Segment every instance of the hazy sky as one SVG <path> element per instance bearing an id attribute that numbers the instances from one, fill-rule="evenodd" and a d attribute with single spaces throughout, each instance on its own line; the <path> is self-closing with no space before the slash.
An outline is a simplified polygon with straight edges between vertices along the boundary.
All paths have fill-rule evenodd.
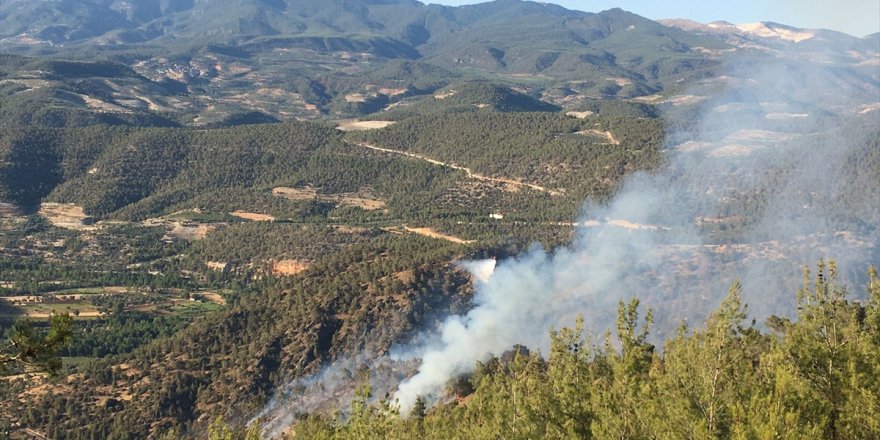
<path id="1" fill-rule="evenodd" d="M 771 21 L 803 28 L 823 28 L 836 30 L 860 37 L 880 31 L 880 0 L 700 0 L 677 0 L 669 2 L 654 0 L 553 0 L 547 2 L 559 4 L 569 9 L 597 12 L 616 7 L 653 19 L 670 18 L 687 18 L 701 22 L 723 20 L 738 24 L 762 21 Z M 424 3 L 435 3 L 454 5 L 481 3 L 481 0 L 420 0 Z"/>

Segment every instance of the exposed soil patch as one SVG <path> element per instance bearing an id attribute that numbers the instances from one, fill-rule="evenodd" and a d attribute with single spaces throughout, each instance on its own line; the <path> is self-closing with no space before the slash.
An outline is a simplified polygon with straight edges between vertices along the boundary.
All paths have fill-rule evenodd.
<path id="1" fill-rule="evenodd" d="M 617 85 L 621 87 L 626 86 L 632 84 L 632 82 L 630 79 L 621 77 L 609 77 L 605 79 L 609 81 L 610 81 Z"/>
<path id="2" fill-rule="evenodd" d="M 189 214 L 197 214 L 201 212 L 199 209 L 179 211 L 165 216 L 147 219 L 142 222 L 143 226 L 150 227 L 165 227 L 168 231 L 164 239 L 169 239 L 176 238 L 190 241 L 203 239 L 209 233 L 217 229 L 218 225 L 201 223 L 187 219 Z"/>
<path id="3" fill-rule="evenodd" d="M 193 224 L 189 222 L 172 222 L 173 227 L 169 233 L 174 237 L 185 240 L 190 241 L 203 239 L 208 233 L 216 229 L 216 225 L 204 224 Z"/>
<path id="4" fill-rule="evenodd" d="M 620 145 L 620 141 L 616 139 L 610 131 L 602 131 L 594 129 L 589 129 L 576 132 L 576 134 L 587 136 L 594 136 L 606 139 L 610 144 L 615 145 Z"/>
<path id="5" fill-rule="evenodd" d="M 90 217 L 84 213 L 83 208 L 72 204 L 52 203 L 43 203 L 38 213 L 49 221 L 52 225 L 63 228 L 75 230 L 93 230 L 97 229 Z"/>
<path id="6" fill-rule="evenodd" d="M 407 226 L 403 226 L 406 231 L 429 237 L 449 241 L 454 243 L 463 244 L 468 244 L 475 242 L 472 240 L 465 240 L 458 237 L 453 236 L 437 232 L 430 228 L 425 227 L 417 228 L 412 228 Z"/>
<path id="7" fill-rule="evenodd" d="M 654 94 L 652 95 L 648 95 L 632 98 L 631 101 L 636 102 L 651 103 L 655 103 L 662 100 L 663 96 L 658 94 Z"/>
<path id="8" fill-rule="evenodd" d="M 213 261 L 206 261 L 206 266 L 210 269 L 218 271 L 225 271 L 228 265 L 229 264 L 225 262 Z"/>
<path id="9" fill-rule="evenodd" d="M 352 206 L 360 208 L 364 210 L 377 210 L 385 207 L 385 201 L 372 197 L 369 189 L 363 189 L 357 193 L 327 194 L 319 194 L 316 188 L 307 186 L 302 188 L 276 187 L 271 191 L 274 195 L 295 201 L 318 200 L 335 203 L 341 206 Z"/>
<path id="10" fill-rule="evenodd" d="M 78 94 L 77 96 L 81 98 L 90 108 L 103 112 L 131 113 L 131 110 L 116 104 L 100 100 L 86 95 Z"/>
<path id="11" fill-rule="evenodd" d="M 451 90 L 444 93 L 435 94 L 434 97 L 435 99 L 442 100 L 450 97 L 455 95 L 457 93 L 455 90 Z"/>
<path id="12" fill-rule="evenodd" d="M 240 211 L 234 211 L 229 213 L 230 215 L 249 220 L 256 221 L 274 221 L 275 217 L 265 214 L 255 213 Z"/>
<path id="13" fill-rule="evenodd" d="M 585 111 L 581 112 L 575 111 L 571 111 L 564 113 L 568 116 L 573 117 L 579 119 L 584 119 L 590 116 L 595 114 L 594 112 L 590 111 Z"/>
<path id="14" fill-rule="evenodd" d="M 405 284 L 409 284 L 415 281 L 415 271 L 411 269 L 394 273 L 393 276 L 394 278 Z"/>
<path id="15" fill-rule="evenodd" d="M 604 225 L 608 225 L 624 229 L 633 230 L 668 230 L 668 227 L 659 225 L 639 223 L 621 219 L 606 219 L 602 221 L 594 220 L 588 220 L 578 223 L 570 223 L 570 225 L 578 227 L 598 227 Z M 569 223 L 558 223 L 561 225 L 569 225 Z"/>
<path id="16" fill-rule="evenodd" d="M 400 88 L 396 89 L 392 88 L 381 88 L 376 91 L 379 93 L 388 96 L 396 96 L 407 93 L 408 89 L 404 88 Z"/>
<path id="17" fill-rule="evenodd" d="M 310 266 L 309 262 L 292 259 L 287 259 L 274 262 L 272 270 L 275 275 L 285 275 L 289 276 L 298 274 L 308 269 Z"/>
<path id="18" fill-rule="evenodd" d="M 677 95 L 668 98 L 662 102 L 675 106 L 688 105 L 697 103 L 707 99 L 705 96 L 687 95 Z"/>
<path id="19" fill-rule="evenodd" d="M 210 302 L 221 305 L 226 305 L 226 300 L 221 295 L 215 292 L 199 292 L 197 293 L 193 293 L 192 297 L 196 299 L 203 299 Z"/>
<path id="20" fill-rule="evenodd" d="M 347 95 L 344 98 L 346 102 L 351 103 L 361 103 L 366 102 L 366 98 L 363 94 L 359 93 L 355 93 Z"/>
<path id="21" fill-rule="evenodd" d="M 341 131 L 360 131 L 384 128 L 395 123 L 395 121 L 386 121 L 378 120 L 376 121 L 340 121 L 336 128 Z"/>

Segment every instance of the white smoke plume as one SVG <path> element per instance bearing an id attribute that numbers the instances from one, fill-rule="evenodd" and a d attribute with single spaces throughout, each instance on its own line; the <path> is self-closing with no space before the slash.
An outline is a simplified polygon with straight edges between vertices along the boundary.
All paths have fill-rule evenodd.
<path id="1" fill-rule="evenodd" d="M 880 150 L 880 70 L 867 65 L 855 69 L 813 60 L 841 59 L 841 54 L 811 54 L 805 58 L 794 54 L 781 60 L 766 56 L 725 61 L 728 71 L 720 79 L 706 80 L 668 100 L 664 117 L 671 128 L 667 133 L 667 163 L 660 171 L 631 175 L 608 205 L 586 204 L 572 244 L 549 252 L 537 246 L 515 259 L 460 262 L 473 275 L 475 292 L 469 313 L 448 317 L 437 329 L 427 329 L 408 344 L 393 348 L 390 357 L 361 355 L 336 361 L 316 376 L 298 379 L 279 389 L 261 418 L 266 433 L 278 435 L 300 414 L 346 406 L 367 367 L 376 397 L 391 393 L 406 416 L 418 396 L 439 400 L 448 381 L 473 369 L 476 362 L 500 354 L 518 344 L 546 353 L 550 329 L 570 325 L 580 314 L 595 335 L 613 326 L 618 301 L 638 297 L 655 312 L 654 341 L 661 341 L 683 320 L 699 321 L 716 306 L 734 279 L 741 279 L 750 314 L 760 323 L 769 315 L 792 313 L 795 291 L 801 280 L 797 269 L 823 258 L 836 258 L 846 280 L 857 280 L 868 264 L 880 264 L 880 181 L 852 170 L 853 162 L 868 160 Z M 419 364 L 416 374 L 406 378 Z"/>
<path id="2" fill-rule="evenodd" d="M 628 179 L 608 206 L 587 205 L 572 245 L 549 252 L 537 247 L 516 258 L 498 262 L 490 278 L 481 277 L 479 264 L 464 265 L 479 279 L 470 312 L 447 318 L 426 344 L 394 349 L 397 359 L 422 359 L 417 374 L 402 383 L 394 394 L 405 416 L 419 397 L 438 399 L 449 380 L 472 370 L 476 363 L 519 344 L 545 352 L 549 342 L 548 330 L 570 324 L 579 313 L 596 334 L 612 327 L 618 301 L 636 296 L 654 310 L 660 335 L 686 319 L 701 320 L 736 278 L 741 278 L 752 316 L 758 318 L 790 312 L 800 268 L 824 257 L 837 259 L 841 266 L 857 272 L 877 263 L 879 187 L 846 187 L 853 160 L 878 133 L 880 111 L 864 113 L 852 133 L 838 125 L 845 119 L 831 114 L 854 116 L 862 107 L 880 102 L 879 75 L 865 77 L 860 87 L 841 88 L 832 70 L 810 64 L 774 61 L 732 70 L 723 82 L 705 82 L 693 94 L 703 102 L 695 124 L 670 122 L 682 128 L 668 135 L 668 165 L 659 173 L 639 173 Z M 742 228 L 734 242 L 722 242 L 706 232 L 726 228 Z M 834 204 L 848 197 L 853 213 L 838 212 L 842 205 Z M 671 105 L 667 118 L 679 118 L 678 109 Z M 841 219 L 849 214 L 860 216 L 856 224 Z M 751 221 L 742 226 L 736 222 L 750 215 Z"/>

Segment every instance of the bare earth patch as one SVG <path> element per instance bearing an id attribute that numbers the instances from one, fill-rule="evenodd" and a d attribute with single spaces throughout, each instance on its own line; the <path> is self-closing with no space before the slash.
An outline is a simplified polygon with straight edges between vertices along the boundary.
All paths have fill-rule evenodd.
<path id="1" fill-rule="evenodd" d="M 861 105 L 857 110 L 858 114 L 863 114 L 868 113 L 872 111 L 875 111 L 880 110 L 880 102 L 877 103 Z"/>
<path id="2" fill-rule="evenodd" d="M 434 97 L 435 99 L 442 100 L 455 95 L 457 93 L 455 90 L 451 90 L 444 93 L 435 94 Z"/>
<path id="3" fill-rule="evenodd" d="M 210 269 L 220 271 L 224 271 L 227 267 L 227 263 L 225 262 L 213 261 L 206 261 L 206 266 Z"/>
<path id="4" fill-rule="evenodd" d="M 272 191 L 273 195 L 283 197 L 289 200 L 298 201 L 304 201 L 318 199 L 317 189 L 307 186 L 302 188 L 280 187 L 273 188 Z"/>
<path id="5" fill-rule="evenodd" d="M 395 121 L 340 121 L 336 128 L 341 131 L 360 131 L 367 130 L 384 128 L 395 123 Z"/>
<path id="6" fill-rule="evenodd" d="M 607 77 L 606 80 L 610 81 L 617 85 L 621 87 L 626 86 L 632 84 L 632 82 L 630 79 L 621 77 Z"/>
<path id="7" fill-rule="evenodd" d="M 194 224 L 187 222 L 172 222 L 173 226 L 169 233 L 174 237 L 189 241 L 198 240 L 202 239 L 210 232 L 217 228 L 215 225 L 205 224 Z"/>
<path id="8" fill-rule="evenodd" d="M 377 89 L 378 93 L 388 96 L 397 96 L 408 92 L 408 89 L 404 88 L 392 89 L 394 88 L 379 88 L 381 89 Z"/>
<path id="9" fill-rule="evenodd" d="M 113 103 L 108 102 L 97 99 L 86 95 L 78 94 L 78 96 L 91 108 L 103 112 L 131 113 L 131 110 Z"/>
<path id="10" fill-rule="evenodd" d="M 583 119 L 587 118 L 587 117 L 595 114 L 594 112 L 590 111 L 579 112 L 577 111 L 571 111 L 564 113 L 568 116 L 573 117 L 579 119 Z"/>
<path id="11" fill-rule="evenodd" d="M 353 103 L 361 103 L 366 102 L 366 98 L 363 94 L 359 93 L 355 93 L 347 95 L 344 98 L 346 102 Z"/>
<path id="12" fill-rule="evenodd" d="M 708 98 L 704 96 L 688 95 L 676 95 L 669 98 L 662 102 L 677 106 L 693 104 L 700 102 Z"/>
<path id="13" fill-rule="evenodd" d="M 87 224 L 89 217 L 84 213 L 83 208 L 72 204 L 52 203 L 43 203 L 38 213 L 49 221 L 52 225 L 66 229 L 79 230 L 93 230 L 98 228 L 93 224 Z"/>
<path id="14" fill-rule="evenodd" d="M 225 305 L 226 301 L 221 295 L 215 292 L 199 292 L 194 294 L 193 292 L 192 297 L 197 298 L 201 298 L 210 302 L 221 305 Z"/>
<path id="15" fill-rule="evenodd" d="M 272 272 L 277 275 L 285 275 L 289 276 L 298 274 L 308 269 L 310 266 L 309 262 L 292 259 L 287 259 L 274 262 Z"/>
<path id="16" fill-rule="evenodd" d="M 209 233 L 217 229 L 218 225 L 201 223 L 187 219 L 189 214 L 197 214 L 201 212 L 198 208 L 191 210 L 184 210 L 160 217 L 146 219 L 142 223 L 143 226 L 150 227 L 163 227 L 168 231 L 164 239 L 176 238 L 190 241 L 203 239 Z"/>
<path id="17" fill-rule="evenodd" d="M 377 210 L 385 207 L 385 201 L 369 196 L 370 189 L 363 189 L 359 193 L 327 194 L 318 194 L 316 188 L 307 186 L 302 188 L 280 187 L 273 188 L 272 193 L 274 195 L 295 201 L 314 200 L 319 200 L 334 203 L 343 206 L 352 206 L 360 208 L 364 210 Z"/>
<path id="18" fill-rule="evenodd" d="M 229 214 L 237 217 L 254 221 L 274 221 L 275 219 L 273 216 L 264 214 L 255 213 L 240 211 L 234 211 L 229 213 Z"/>
<path id="19" fill-rule="evenodd" d="M 649 95 L 637 97 L 632 99 L 633 103 L 634 102 L 655 103 L 663 99 L 663 96 L 658 94 L 652 94 L 654 95 Z"/>
<path id="20" fill-rule="evenodd" d="M 608 225 L 629 230 L 668 230 L 668 227 L 658 225 L 638 223 L 622 219 L 607 219 L 603 221 L 593 220 L 589 220 L 579 223 L 573 223 L 572 226 L 583 227 L 598 227 L 604 225 Z"/>
<path id="21" fill-rule="evenodd" d="M 606 139 L 610 144 L 615 145 L 620 145 L 620 141 L 616 139 L 610 131 L 602 131 L 594 129 L 584 130 L 576 132 L 576 134 L 588 136 L 594 136 Z"/>
<path id="22" fill-rule="evenodd" d="M 711 157 L 731 157 L 747 155 L 760 148 L 759 146 L 748 144 L 750 145 L 742 144 L 728 144 L 716 148 L 707 154 Z"/>
<path id="23" fill-rule="evenodd" d="M 393 277 L 405 284 L 409 284 L 415 281 L 416 277 L 415 276 L 415 271 L 411 269 L 402 271 L 393 274 Z"/>
<path id="24" fill-rule="evenodd" d="M 465 240 L 458 237 L 440 233 L 430 228 L 425 227 L 417 228 L 412 228 L 407 226 L 403 226 L 406 231 L 429 237 L 448 241 L 459 244 L 468 244 L 475 242 L 472 240 Z"/>

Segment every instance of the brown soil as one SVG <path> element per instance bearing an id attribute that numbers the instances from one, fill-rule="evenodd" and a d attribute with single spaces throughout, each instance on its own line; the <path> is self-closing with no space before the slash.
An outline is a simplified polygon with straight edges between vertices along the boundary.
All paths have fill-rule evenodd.
<path id="1" fill-rule="evenodd" d="M 404 225 L 404 229 L 410 232 L 429 237 L 449 241 L 454 243 L 463 244 L 467 244 L 474 243 L 474 240 L 465 240 L 458 237 L 453 236 L 440 233 L 430 228 L 425 227 L 417 228 L 412 228 Z"/>
<path id="2" fill-rule="evenodd" d="M 226 301 L 221 295 L 215 292 L 198 292 L 191 295 L 196 298 L 202 298 L 213 303 L 221 305 L 225 305 Z"/>
<path id="3" fill-rule="evenodd" d="M 435 99 L 442 100 L 455 95 L 457 92 L 454 90 L 450 90 L 450 91 L 443 93 L 433 95 Z"/>
<path id="4" fill-rule="evenodd" d="M 415 274 L 414 270 L 410 269 L 411 270 L 406 270 L 398 272 L 393 274 L 394 278 L 405 284 L 412 283 L 415 279 Z"/>
<path id="5" fill-rule="evenodd" d="M 227 266 L 227 262 L 207 261 L 206 266 L 210 269 L 221 271 L 225 270 Z"/>
<path id="6" fill-rule="evenodd" d="M 594 136 L 606 139 L 610 144 L 615 145 L 620 145 L 620 141 L 616 139 L 610 131 L 603 131 L 592 129 L 575 132 L 576 134 L 588 136 Z"/>
<path id="7" fill-rule="evenodd" d="M 241 218 L 256 221 L 274 221 L 275 219 L 274 217 L 269 215 L 263 214 L 240 211 L 233 211 L 228 214 Z"/>
<path id="8" fill-rule="evenodd" d="M 395 121 L 384 121 L 380 120 L 372 121 L 358 121 L 340 121 L 337 127 L 338 130 L 343 131 L 360 131 L 367 130 L 384 128 L 395 123 Z"/>
<path id="9" fill-rule="evenodd" d="M 291 259 L 287 259 L 274 262 L 273 267 L 273 273 L 277 275 L 285 275 L 289 276 L 298 274 L 306 270 L 310 267 L 310 263 L 303 261 Z"/>
<path id="10" fill-rule="evenodd" d="M 345 206 L 352 206 L 367 210 L 377 210 L 385 207 L 385 201 L 378 199 L 369 196 L 370 189 L 364 189 L 359 193 L 352 194 L 348 193 L 342 194 L 318 194 L 316 189 L 308 186 L 301 188 L 277 187 L 272 190 L 273 194 L 287 199 L 296 201 L 309 200 L 318 200 L 335 203 Z"/>
<path id="11" fill-rule="evenodd" d="M 579 119 L 583 119 L 587 118 L 587 117 L 595 114 L 594 112 L 590 111 L 579 112 L 577 111 L 570 111 L 565 113 L 567 114 L 565 115 Z"/>
<path id="12" fill-rule="evenodd" d="M 89 217 L 84 214 L 83 208 L 72 204 L 50 203 L 43 203 L 38 213 L 49 221 L 52 225 L 66 229 L 79 230 L 94 230 L 98 228 L 94 225 L 84 225 L 82 221 Z"/>

